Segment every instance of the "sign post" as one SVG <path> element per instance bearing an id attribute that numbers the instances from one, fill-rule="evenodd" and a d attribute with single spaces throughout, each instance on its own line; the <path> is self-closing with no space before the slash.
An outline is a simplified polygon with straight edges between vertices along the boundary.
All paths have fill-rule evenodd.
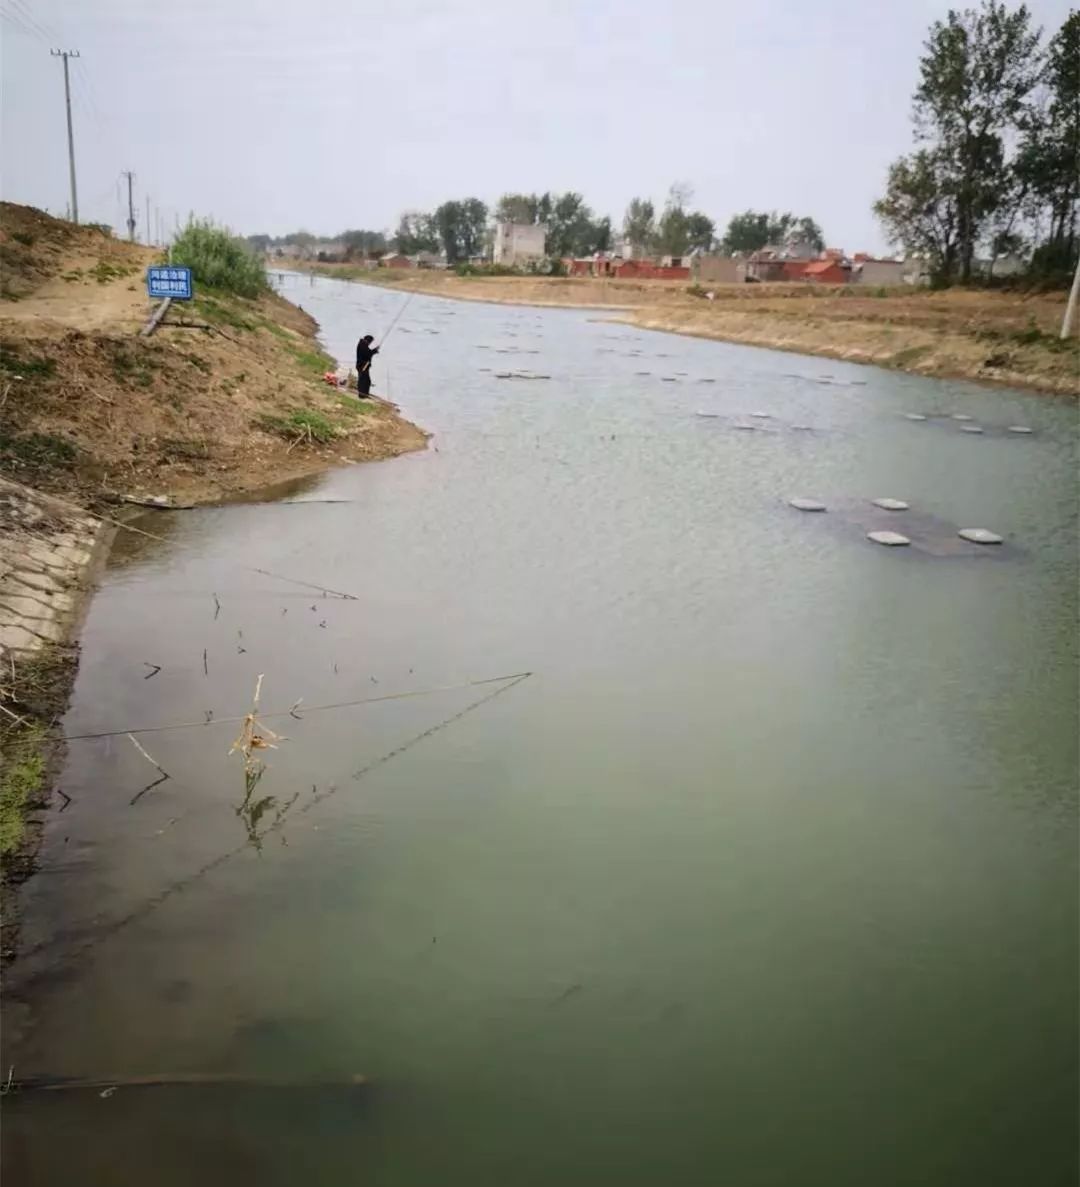
<path id="1" fill-rule="evenodd" d="M 147 268 L 147 282 L 148 294 L 151 299 L 193 300 L 193 281 L 191 268 L 183 266 L 161 265 Z"/>
<path id="2" fill-rule="evenodd" d="M 148 294 L 151 300 L 160 300 L 160 303 L 148 322 L 139 333 L 146 337 L 152 334 L 163 320 L 173 300 L 193 300 L 193 280 L 191 268 L 186 266 L 156 265 L 147 268 L 147 284 Z"/>

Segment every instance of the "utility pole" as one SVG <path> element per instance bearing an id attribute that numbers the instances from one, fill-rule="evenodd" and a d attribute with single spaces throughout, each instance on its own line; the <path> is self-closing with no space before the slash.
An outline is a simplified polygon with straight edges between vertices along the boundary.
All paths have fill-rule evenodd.
<path id="1" fill-rule="evenodd" d="M 128 236 L 130 242 L 134 242 L 135 238 L 136 222 L 134 214 L 133 199 L 133 179 L 134 175 L 132 171 L 123 171 L 121 175 L 127 177 L 129 215 L 127 220 Z"/>
<path id="2" fill-rule="evenodd" d="M 146 241 L 147 245 L 150 245 L 152 241 L 150 217 L 150 197 L 147 193 L 146 200 Z"/>
<path id="3" fill-rule="evenodd" d="M 63 62 L 67 125 L 72 219 L 77 224 L 79 220 L 78 211 L 72 118 L 68 59 L 72 57 L 77 58 L 81 55 L 78 50 L 64 50 L 52 49 L 51 56 L 61 57 Z"/>
<path id="4" fill-rule="evenodd" d="M 1062 340 L 1069 337 L 1080 291 L 1080 258 L 1078 258 L 1077 264 L 1067 304 L 1060 336 Z"/>

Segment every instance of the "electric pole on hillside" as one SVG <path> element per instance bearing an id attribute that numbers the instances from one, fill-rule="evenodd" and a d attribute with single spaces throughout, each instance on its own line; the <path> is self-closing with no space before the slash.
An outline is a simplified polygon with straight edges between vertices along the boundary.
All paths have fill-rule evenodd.
<path id="1" fill-rule="evenodd" d="M 136 222 L 134 213 L 133 198 L 133 181 L 134 173 L 131 171 L 123 171 L 121 175 L 127 177 L 129 214 L 127 220 L 128 236 L 130 242 L 134 242 L 135 238 Z"/>
<path id="2" fill-rule="evenodd" d="M 78 50 L 64 50 L 52 49 L 50 55 L 61 57 L 63 62 L 66 109 L 72 218 L 76 224 L 79 220 L 78 211 L 72 118 L 68 59 L 72 57 L 77 58 L 81 56 Z"/>
<path id="3" fill-rule="evenodd" d="M 150 195 L 146 194 L 146 242 L 148 246 L 152 243 L 152 239 L 150 217 Z"/>
<path id="4" fill-rule="evenodd" d="M 1077 263 L 1063 321 L 1060 337 L 1065 340 L 1070 336 L 1074 316 L 1080 294 L 1080 257 L 1078 257 Z"/>

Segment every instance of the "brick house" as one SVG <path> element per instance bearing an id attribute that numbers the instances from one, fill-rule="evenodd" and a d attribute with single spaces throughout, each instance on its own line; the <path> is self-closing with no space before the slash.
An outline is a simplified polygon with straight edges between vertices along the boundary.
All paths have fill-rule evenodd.
<path id="1" fill-rule="evenodd" d="M 843 258 L 839 259 L 828 257 L 806 263 L 802 275 L 802 279 L 808 282 L 822 284 L 847 284 L 851 278 L 851 263 Z"/>

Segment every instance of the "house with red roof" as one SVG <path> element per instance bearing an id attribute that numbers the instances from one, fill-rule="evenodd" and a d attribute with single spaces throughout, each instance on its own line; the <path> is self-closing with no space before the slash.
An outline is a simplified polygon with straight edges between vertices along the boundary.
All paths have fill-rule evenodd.
<path id="1" fill-rule="evenodd" d="M 802 279 L 808 282 L 820 284 L 847 284 L 851 278 L 851 264 L 840 252 L 839 259 L 828 252 L 824 258 L 809 262 L 803 270 Z"/>

